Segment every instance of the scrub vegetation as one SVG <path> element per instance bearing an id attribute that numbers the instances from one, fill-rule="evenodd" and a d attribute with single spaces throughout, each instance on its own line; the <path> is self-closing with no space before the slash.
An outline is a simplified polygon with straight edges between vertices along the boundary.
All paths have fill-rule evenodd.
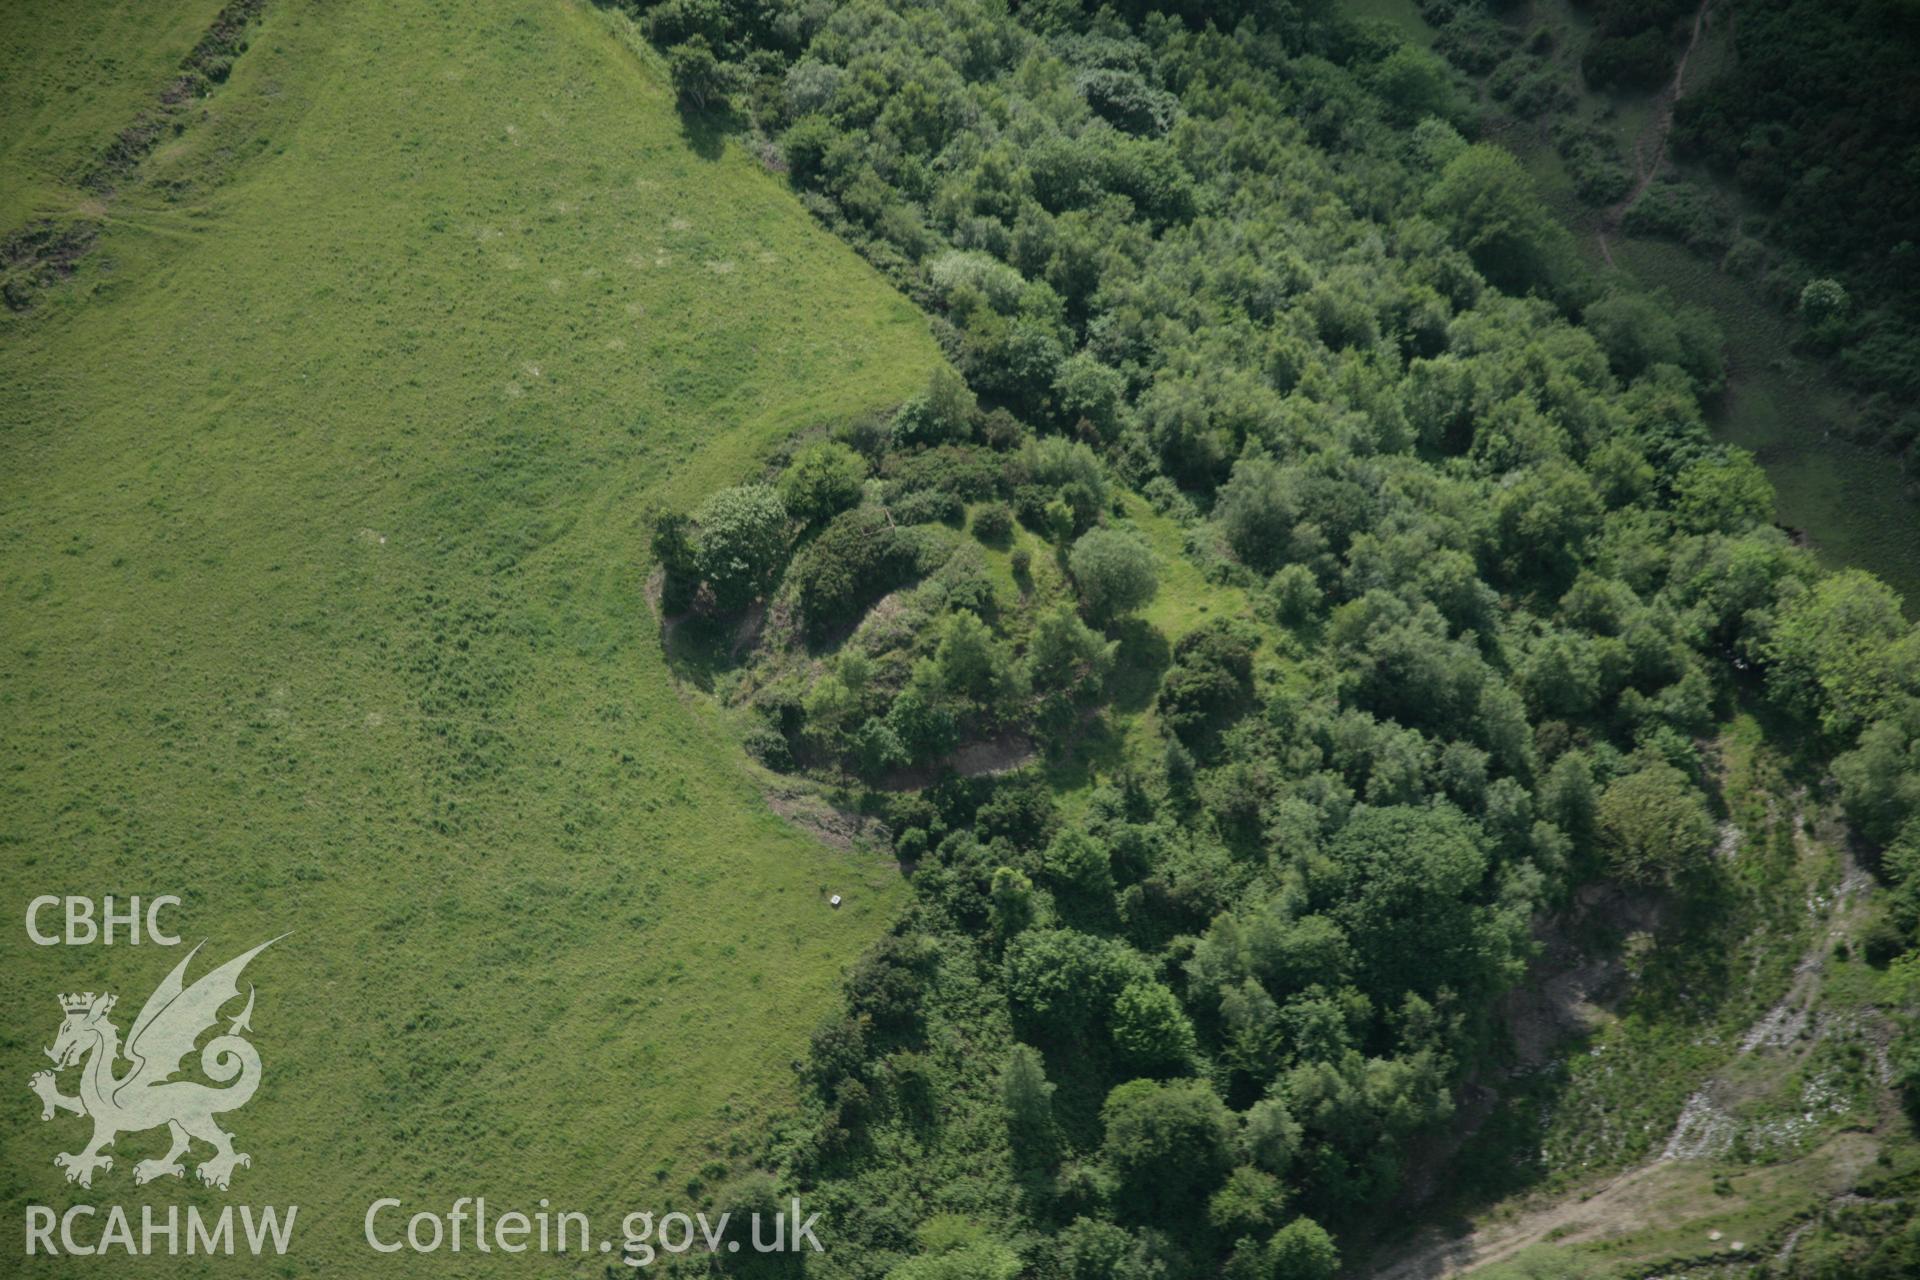
<path id="1" fill-rule="evenodd" d="M 1920 29 L 1909 6 L 1887 3 L 1559 0 L 1405 0 L 1361 7 L 1445 58 L 1480 111 L 1483 131 L 1520 157 L 1557 213 L 1576 230 L 1605 290 L 1656 297 L 1679 318 L 1695 308 L 1714 317 L 1727 338 L 1728 386 L 1706 404 L 1716 435 L 1754 451 L 1775 480 L 1781 521 L 1807 536 L 1828 564 L 1870 566 L 1913 599 L 1920 583 L 1920 452 L 1916 452 L 1914 250 L 1920 192 L 1907 157 L 1917 106 L 1910 67 L 1920 52 Z"/>
<path id="2" fill-rule="evenodd" d="M 1803 902 L 1834 883 L 1831 846 L 1790 834 L 1821 807 L 1805 791 L 1830 765 L 1853 827 L 1884 848 L 1885 916 L 1845 918 L 1839 943 L 1907 973 L 1847 1007 L 1890 1037 L 1884 1077 L 1847 1077 L 1863 1113 L 1920 1080 L 1915 1041 L 1893 1030 L 1911 999 L 1910 871 L 1920 636 L 1871 574 L 1827 574 L 1774 523 L 1774 488 L 1750 454 L 1714 440 L 1701 408 L 1724 389 L 1727 358 L 1712 316 L 1597 276 L 1511 151 L 1482 140 L 1475 94 L 1436 54 L 1323 6 L 844 5 L 750 7 L 675 0 L 642 8 L 642 25 L 672 60 L 698 41 L 731 96 L 682 106 L 756 135 L 812 209 L 925 306 L 953 364 L 890 418 L 849 425 L 655 523 L 666 597 L 706 634 L 752 752 L 884 822 L 915 891 L 909 914 L 849 977 L 845 1013 L 820 1027 L 805 1065 L 810 1106 L 768 1149 L 780 1175 L 827 1207 L 847 1243 L 808 1271 L 840 1276 L 1330 1277 L 1415 1203 L 1450 1206 L 1638 1164 L 1719 1104 L 1690 1099 L 1725 1062 L 1689 1039 L 1785 1000 L 1809 930 Z M 1515 1025 L 1513 1003 L 1551 978 L 1556 949 L 1618 966 L 1605 1022 L 1572 1029 L 1621 1068 L 1541 1077 L 1570 1039 Z M 1219 613 L 1155 621 L 1174 563 L 1236 593 Z M 780 512 L 770 497 L 818 491 L 831 474 L 835 498 Z M 1141 503 L 1181 536 L 1143 532 Z"/>

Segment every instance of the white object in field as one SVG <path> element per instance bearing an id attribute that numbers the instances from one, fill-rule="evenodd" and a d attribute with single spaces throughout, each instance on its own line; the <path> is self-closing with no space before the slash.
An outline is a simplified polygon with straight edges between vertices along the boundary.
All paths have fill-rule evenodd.
<path id="1" fill-rule="evenodd" d="M 842 904 L 842 899 L 841 895 L 835 894 L 829 898 L 830 906 L 837 908 Z"/>

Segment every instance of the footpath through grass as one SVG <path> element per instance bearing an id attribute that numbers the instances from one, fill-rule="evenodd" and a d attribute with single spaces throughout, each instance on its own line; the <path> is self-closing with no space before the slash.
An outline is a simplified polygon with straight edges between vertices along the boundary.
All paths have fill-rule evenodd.
<path id="1" fill-rule="evenodd" d="M 525 1269 L 526 1259 L 375 1256 L 360 1242 L 361 1214 L 381 1194 L 440 1211 L 462 1194 L 529 1211 L 540 1198 L 600 1215 L 689 1204 L 791 1096 L 790 1062 L 834 999 L 839 976 L 904 898 L 897 873 L 874 858 L 828 848 L 772 816 L 713 714 L 671 683 L 643 592 L 645 511 L 728 483 L 781 434 L 896 401 L 922 384 L 937 356 L 921 318 L 743 154 L 686 133 L 661 79 L 602 12 L 557 0 L 390 5 L 381 0 L 273 0 L 231 77 L 113 200 L 106 230 L 75 278 L 0 325 L 0 899 L 12 924 L 0 932 L 0 1056 L 18 1091 L 0 1138 L 0 1215 L 19 1224 L 25 1204 L 300 1204 L 290 1276 Z M 264 1087 L 225 1123 L 253 1159 L 226 1195 L 169 1180 L 136 1190 L 131 1165 L 164 1149 L 163 1133 L 127 1134 L 89 1193 L 65 1186 L 51 1156 L 85 1141 L 79 1118 L 41 1124 L 25 1083 L 60 1022 L 57 991 L 118 991 L 122 1029 L 184 949 L 34 947 L 20 928 L 28 898 L 41 894 L 182 895 L 174 921 L 210 964 L 291 929 L 250 968 Z M 152 76 L 140 23 L 91 29 L 94 62 Z M 152 1275 L 258 1273 L 255 1263 L 157 1259 Z M 0 186 L 29 177 L 11 119 Z M 188 44 L 208 5 L 176 3 Z"/>

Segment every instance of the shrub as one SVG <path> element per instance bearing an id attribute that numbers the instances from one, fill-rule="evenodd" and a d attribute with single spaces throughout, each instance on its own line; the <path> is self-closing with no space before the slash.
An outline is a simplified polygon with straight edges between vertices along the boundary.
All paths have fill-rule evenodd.
<path id="1" fill-rule="evenodd" d="M 941 609 L 948 612 L 964 610 L 983 617 L 994 615 L 998 609 L 998 597 L 984 558 L 971 545 L 958 548 L 939 569 L 930 583 L 929 601 L 936 601 Z"/>
<path id="2" fill-rule="evenodd" d="M 931 761 L 947 753 L 957 744 L 959 728 L 951 700 L 938 697 L 938 691 L 915 683 L 902 690 L 888 710 L 884 726 L 891 732 L 907 763 Z"/>
<path id="3" fill-rule="evenodd" d="M 1270 1097 L 1255 1103 L 1246 1113 L 1240 1141 L 1245 1153 L 1254 1165 L 1272 1174 L 1284 1174 L 1300 1149 L 1303 1133 L 1302 1125 L 1292 1116 L 1284 1099 Z"/>
<path id="4" fill-rule="evenodd" d="M 987 504 L 975 513 L 972 524 L 972 530 L 975 537 L 987 545 L 1002 546 L 1009 540 L 1013 526 L 1012 512 L 1006 504 L 996 502 Z"/>
<path id="5" fill-rule="evenodd" d="M 1614 874 L 1629 882 L 1650 883 L 1675 880 L 1703 863 L 1714 845 L 1715 826 L 1699 792 L 1680 770 L 1667 763 L 1655 763 L 1614 780 L 1600 795 L 1595 812 L 1601 848 Z"/>
<path id="6" fill-rule="evenodd" d="M 895 453 L 888 458 L 883 469 L 890 493 L 896 495 L 930 489 L 953 494 L 967 501 L 981 501 L 998 493 L 1004 464 L 1003 459 L 990 450 L 973 445 L 947 444 L 911 453 Z"/>
<path id="7" fill-rule="evenodd" d="M 1751 454 L 1738 449 L 1703 457 L 1688 466 L 1674 481 L 1674 510 L 1684 527 L 1694 532 L 1737 534 L 1772 521 L 1776 497 L 1772 484 Z"/>
<path id="8" fill-rule="evenodd" d="M 1920 816 L 1920 703 L 1909 702 L 1903 716 L 1873 722 L 1861 732 L 1855 749 L 1834 759 L 1833 772 L 1839 782 L 1842 804 L 1849 820 L 1860 834 L 1877 844 L 1890 844 L 1910 820 Z"/>
<path id="9" fill-rule="evenodd" d="M 1260 571 L 1278 568 L 1287 554 L 1291 533 L 1301 514 L 1291 474 L 1270 459 L 1254 458 L 1238 462 L 1227 485 L 1221 489 L 1216 513 L 1231 549 L 1242 562 Z"/>
<path id="10" fill-rule="evenodd" d="M 1193 746 L 1245 708 L 1253 694 L 1252 647 L 1223 622 L 1214 622 L 1192 630 L 1174 646 L 1174 663 L 1164 679 L 1157 699 L 1162 722 L 1188 746 Z"/>
<path id="11" fill-rule="evenodd" d="M 1656 25 L 1629 37 L 1601 35 L 1593 39 L 1582 59 L 1582 71 L 1589 85 L 1596 90 L 1621 89 L 1642 90 L 1655 88 L 1670 78 L 1674 70 L 1673 56 L 1666 32 Z"/>
<path id="12" fill-rule="evenodd" d="M 1017 687 L 1007 648 L 975 613 L 963 609 L 946 616 L 940 623 L 932 666 L 941 690 L 974 706 L 991 709 Z"/>
<path id="13" fill-rule="evenodd" d="M 1195 1215 L 1228 1171 L 1232 1115 L 1207 1085 L 1194 1079 L 1163 1084 L 1137 1079 L 1112 1090 L 1101 1113 L 1106 1133 L 1101 1155 L 1120 1180 L 1122 1200 L 1134 1218 L 1168 1223 Z"/>
<path id="14" fill-rule="evenodd" d="M 1104 623 L 1141 608 L 1155 596 L 1158 584 L 1150 550 L 1137 536 L 1108 528 L 1095 528 L 1080 538 L 1069 553 L 1069 567 L 1091 622 Z"/>
<path id="15" fill-rule="evenodd" d="M 1339 1271 L 1340 1261 L 1337 1247 L 1328 1232 L 1311 1219 L 1303 1217 L 1294 1220 L 1274 1235 L 1267 1248 L 1268 1260 L 1274 1280 L 1333 1280 Z"/>
<path id="16" fill-rule="evenodd" d="M 909 753 L 891 726 L 877 717 L 868 719 L 852 737 L 848 744 L 848 752 L 853 765 L 864 777 L 876 777 L 893 768 L 902 767 L 910 761 Z"/>
<path id="17" fill-rule="evenodd" d="M 1120 942 L 1068 929 L 1031 929 L 1021 933 L 1007 948 L 1002 982 L 1017 1015 L 1036 1029 L 1067 1037 L 1082 1035 L 1106 1016 L 1112 1001 L 1122 989 L 1145 973 L 1145 963 L 1139 955 Z"/>
<path id="18" fill-rule="evenodd" d="M 777 772 L 789 772 L 794 764 L 790 746 L 786 738 L 771 724 L 761 721 L 750 726 L 743 735 L 743 744 L 748 753 L 765 766 Z"/>
<path id="19" fill-rule="evenodd" d="M 719 60 L 704 36 L 696 35 L 667 50 L 667 58 L 671 79 L 681 103 L 695 110 L 705 111 L 709 106 L 723 102 L 739 86 L 739 68 Z"/>
<path id="20" fill-rule="evenodd" d="M 937 258 L 928 266 L 928 277 L 943 300 L 951 302 L 964 292 L 978 295 L 994 310 L 1006 313 L 1015 309 L 1026 286 L 1018 271 L 985 253 L 977 251 L 952 251 Z"/>
<path id="21" fill-rule="evenodd" d="M 1449 163 L 1427 196 L 1427 208 L 1492 284 L 1508 292 L 1523 293 L 1535 286 L 1554 293 L 1565 288 L 1574 263 L 1570 236 L 1548 213 L 1535 194 L 1532 181 L 1511 153 L 1491 144 L 1474 144 Z"/>
<path id="22" fill-rule="evenodd" d="M 1622 220 L 1622 230 L 1634 235 L 1674 240 L 1695 249 L 1725 251 L 1731 242 L 1731 221 L 1723 206 L 1710 194 L 1692 183 L 1681 181 L 1669 181 L 1655 184 L 1628 209 Z"/>
<path id="23" fill-rule="evenodd" d="M 1920 692 L 1920 632 L 1913 631 L 1903 618 L 1899 596 L 1874 576 L 1857 569 L 1827 576 L 1783 605 L 1766 645 L 1769 695 L 1799 713 L 1817 719 L 1823 731 L 1837 736 L 1851 732 L 1864 723 L 1885 717 L 1900 705 L 1903 691 Z"/>
<path id="24" fill-rule="evenodd" d="M 1194 518 L 1197 513 L 1193 503 L 1179 488 L 1175 481 L 1168 476 L 1156 474 L 1150 478 L 1142 488 L 1142 493 L 1156 512 L 1184 523 Z"/>
<path id="25" fill-rule="evenodd" d="M 1008 464 L 1008 474 L 1023 521 L 1034 525 L 1033 511 L 1041 513 L 1040 528 L 1046 529 L 1045 506 L 1056 499 L 1068 506 L 1072 532 L 1081 532 L 1091 527 L 1111 502 L 1111 487 L 1099 457 L 1084 444 L 1059 437 L 1045 437 L 1028 443 Z"/>
<path id="26" fill-rule="evenodd" d="M 1440 25 L 1434 50 L 1458 68 L 1472 75 L 1484 75 L 1494 70 L 1519 40 L 1519 32 L 1476 7 L 1447 5 L 1448 20 L 1428 4 L 1422 4 L 1429 21 Z"/>
<path id="27" fill-rule="evenodd" d="M 962 379 L 949 367 L 943 365 L 936 368 L 930 377 L 927 389 L 906 402 L 897 413 L 892 426 L 892 436 L 896 445 L 909 448 L 962 441 L 971 436 L 978 411 L 975 398 Z"/>
<path id="28" fill-rule="evenodd" d="M 1083 421 L 1089 423 L 1097 434 L 1109 439 L 1115 431 L 1126 385 L 1124 375 L 1082 352 L 1062 362 L 1053 387 L 1059 421 L 1067 428 Z"/>
<path id="29" fill-rule="evenodd" d="M 890 503 L 889 507 L 898 523 L 904 525 L 941 523 L 957 526 L 964 520 L 965 512 L 964 502 L 956 495 L 938 490 L 926 490 L 906 494 Z"/>
<path id="30" fill-rule="evenodd" d="M 1751 280 L 1760 277 L 1768 266 L 1770 259 L 1767 247 L 1762 241 L 1747 235 L 1736 235 L 1722 260 L 1721 266 L 1726 273 L 1741 279 Z"/>
<path id="31" fill-rule="evenodd" d="M 1077 87 L 1095 113 L 1116 127 L 1130 133 L 1156 135 L 1166 132 L 1176 114 L 1177 100 L 1173 95 L 1149 85 L 1138 73 L 1114 68 L 1093 68 L 1079 74 Z"/>
<path id="32" fill-rule="evenodd" d="M 1592 147 L 1583 147 L 1571 154 L 1568 159 L 1576 189 L 1581 198 L 1591 206 L 1598 207 L 1609 205 L 1627 195 L 1631 189 L 1632 178 L 1626 167 L 1612 157 Z"/>
<path id="33" fill-rule="evenodd" d="M 1077 1218 L 1055 1236 L 1054 1252 L 1061 1280 L 1131 1280 L 1149 1273 L 1135 1261 L 1140 1249 L 1133 1236 L 1123 1228 L 1108 1222 L 1083 1216 Z"/>
<path id="34" fill-rule="evenodd" d="M 1884 969 L 1895 959 L 1905 952 L 1908 946 L 1907 940 L 1886 913 L 1879 912 L 1862 928 L 1859 938 L 1861 956 L 1871 967 Z"/>
<path id="35" fill-rule="evenodd" d="M 779 492 L 767 485 L 749 485 L 720 490 L 694 511 L 691 546 L 693 566 L 712 591 L 717 605 L 724 610 L 738 609 L 764 590 L 785 562 L 788 544 L 788 513 Z"/>
<path id="36" fill-rule="evenodd" d="M 808 525 L 822 522 L 859 502 L 862 494 L 862 484 L 868 469 L 865 459 L 845 445 L 837 442 L 820 442 L 806 448 L 794 459 L 780 479 L 780 490 L 789 512 L 796 519 Z"/>
<path id="37" fill-rule="evenodd" d="M 1195 1033 L 1172 990 L 1157 981 L 1137 981 L 1124 988 L 1116 998 L 1112 1018 L 1112 1034 L 1116 1047 L 1134 1068 L 1146 1072 L 1175 1071 L 1187 1065 L 1196 1047 Z"/>
<path id="38" fill-rule="evenodd" d="M 670 47 L 695 38 L 723 47 L 728 43 L 729 23 L 724 9 L 712 0 L 666 0 L 645 12 L 642 23 L 650 40 L 663 47 Z"/>
<path id="39" fill-rule="evenodd" d="M 1829 278 L 1818 278 L 1808 282 L 1800 293 L 1799 308 L 1804 319 L 1810 326 L 1820 326 L 1846 317 L 1851 308 L 1851 299 L 1846 289 L 1836 280 Z"/>
<path id="40" fill-rule="evenodd" d="M 1463 114 L 1463 106 L 1450 69 L 1438 58 L 1414 45 L 1401 45 L 1373 69 L 1374 90 L 1386 105 L 1388 117 L 1399 126 L 1410 126 L 1427 116 L 1453 120 Z"/>
<path id="41" fill-rule="evenodd" d="M 1631 186 L 1631 177 L 1620 158 L 1615 142 L 1601 129 L 1567 120 L 1557 120 L 1550 130 L 1556 148 L 1565 161 L 1577 192 L 1584 201 L 1594 207 L 1610 205 L 1627 195 Z"/>
<path id="42" fill-rule="evenodd" d="M 832 627 L 849 621 L 874 601 L 912 578 L 918 569 L 917 544 L 890 524 L 884 512 L 869 508 L 856 508 L 835 518 L 796 558 L 791 573 L 795 598 L 806 627 L 816 638 Z"/>
<path id="43" fill-rule="evenodd" d="M 1324 601 L 1324 594 L 1314 574 L 1305 565 L 1297 564 L 1285 565 L 1272 576 L 1270 590 L 1279 619 L 1288 625 L 1298 625 L 1316 614 Z"/>
<path id="44" fill-rule="evenodd" d="M 1586 309 L 1586 324 L 1604 349 L 1614 370 L 1630 381 L 1662 363 L 1686 369 L 1704 390 L 1716 388 L 1724 377 L 1719 328 L 1708 313 L 1692 308 L 1676 308 L 1662 297 L 1619 292 L 1592 304 Z"/>
<path id="45" fill-rule="evenodd" d="M 1036 720 L 1044 728 L 1062 728 L 1071 718 L 1072 710 L 1079 702 L 1098 693 L 1112 670 L 1118 642 L 1107 642 L 1087 627 L 1071 609 L 1063 604 L 1036 620 L 1026 656 L 1025 671 L 1037 701 Z"/>

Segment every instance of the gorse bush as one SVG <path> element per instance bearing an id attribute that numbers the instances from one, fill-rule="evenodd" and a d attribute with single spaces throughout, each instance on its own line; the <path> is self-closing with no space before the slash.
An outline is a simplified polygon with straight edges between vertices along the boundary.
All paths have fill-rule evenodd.
<path id="1" fill-rule="evenodd" d="M 798 556 L 791 572 L 794 597 L 806 626 L 817 635 L 854 619 L 860 610 L 908 579 L 919 566 L 918 545 L 890 522 L 883 511 L 861 508 L 837 516 Z"/>
<path id="2" fill-rule="evenodd" d="M 1005 503 L 993 502 L 984 506 L 974 515 L 971 527 L 976 537 L 985 543 L 997 545 L 1006 542 L 1012 533 L 1014 525 L 1012 513 Z"/>

